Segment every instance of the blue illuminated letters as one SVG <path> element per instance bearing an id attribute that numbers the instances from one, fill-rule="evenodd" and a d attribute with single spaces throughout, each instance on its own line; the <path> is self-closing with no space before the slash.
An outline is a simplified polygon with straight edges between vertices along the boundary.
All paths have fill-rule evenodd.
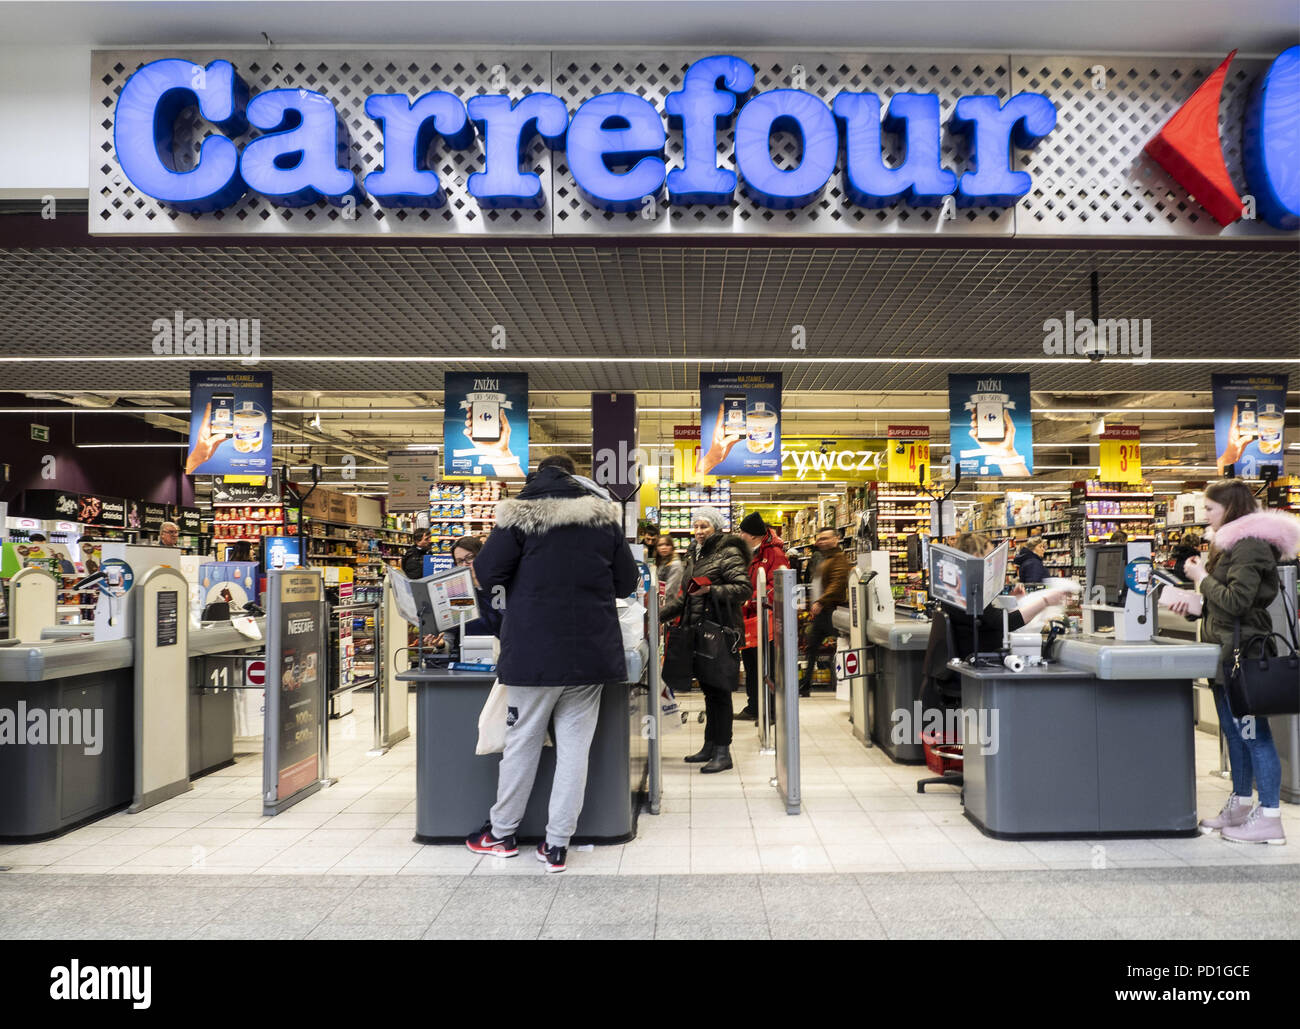
<path id="1" fill-rule="evenodd" d="M 696 62 L 687 69 L 681 91 L 671 93 L 664 99 L 670 126 L 682 132 L 684 152 L 683 168 L 671 170 L 666 177 L 670 201 L 675 204 L 725 204 L 731 202 L 737 183 L 736 173 L 717 168 L 717 129 L 729 123 L 731 114 L 735 111 L 738 96 L 746 93 L 754 86 L 754 71 L 748 62 L 732 56 L 712 56 Z"/>
<path id="2" fill-rule="evenodd" d="M 735 149 L 737 166 L 746 191 L 757 203 L 770 208 L 787 209 L 804 206 L 821 193 L 835 168 L 839 147 L 835 118 L 820 99 L 804 91 L 780 89 L 758 94 L 743 107 L 737 119 L 735 134 Z M 797 167 L 782 169 L 775 164 L 770 153 L 770 138 L 773 132 L 786 132 L 800 136 L 801 152 Z"/>
<path id="3" fill-rule="evenodd" d="M 1029 191 L 1032 184 L 1030 174 L 1010 169 L 1012 143 L 1022 149 L 1031 149 L 1055 127 L 1057 109 L 1047 97 L 1033 93 L 1020 93 L 1009 98 L 1003 106 L 996 96 L 980 95 L 960 98 L 957 102 L 950 123 L 951 130 L 968 135 L 974 170 L 963 173 L 957 185 L 956 202 L 959 208 L 979 205 L 1010 206 Z"/>
<path id="4" fill-rule="evenodd" d="M 1246 115 L 1244 138 L 1245 168 L 1250 189 L 1256 198 L 1258 213 L 1269 224 L 1278 229 L 1294 229 L 1300 226 L 1300 46 L 1294 46 L 1280 54 L 1255 85 Z"/>
<path id="5" fill-rule="evenodd" d="M 639 96 L 617 92 L 593 97 L 577 109 L 568 130 L 566 153 L 569 167 L 580 190 L 595 205 L 610 211 L 635 210 L 646 196 L 658 196 L 664 183 L 666 171 L 662 155 L 666 141 L 666 134 L 660 115 L 654 106 Z"/>
<path id="6" fill-rule="evenodd" d="M 240 169 L 249 188 L 284 206 L 299 207 L 314 204 L 323 197 L 336 205 L 349 195 L 358 201 L 362 196 L 354 175 L 347 167 L 348 136 L 332 102 L 322 94 L 302 89 L 272 89 L 259 94 L 247 104 L 248 123 L 265 132 L 244 146 Z"/>
<path id="7" fill-rule="evenodd" d="M 466 149 L 472 142 L 475 134 L 464 105 L 454 94 L 436 91 L 423 95 L 413 102 L 403 94 L 371 95 L 365 102 L 365 112 L 382 125 L 384 142 L 384 169 L 369 173 L 365 178 L 365 187 L 383 207 L 442 207 L 447 200 L 436 172 L 427 167 L 427 155 L 435 138 L 441 136 L 451 148 Z"/>
<path id="8" fill-rule="evenodd" d="M 896 94 L 890 102 L 887 115 L 882 126 L 880 98 L 874 94 L 843 92 L 835 98 L 832 107 L 843 132 L 846 156 L 843 178 L 845 193 L 854 204 L 871 208 L 883 207 L 905 198 L 913 206 L 936 206 L 955 189 L 957 179 L 953 172 L 942 167 L 940 101 L 936 95 Z M 905 155 L 903 163 L 896 168 L 885 165 L 882 154 L 882 130 L 904 139 Z"/>
<path id="9" fill-rule="evenodd" d="M 1056 109 L 1048 98 L 1036 93 L 958 98 L 947 130 L 969 138 L 971 168 L 959 175 L 943 165 L 941 103 L 935 94 L 840 92 L 831 104 L 803 89 L 776 88 L 755 93 L 755 70 L 748 61 L 726 54 L 705 57 L 686 67 L 680 89 L 666 95 L 663 112 L 642 96 L 617 91 L 589 97 L 572 113 L 560 96 L 538 91 L 516 99 L 495 93 L 462 98 L 444 91 L 371 95 L 363 108 L 382 133 L 383 163 L 358 184 L 346 126 L 328 95 L 304 89 L 272 88 L 253 96 L 227 60 L 203 66 L 179 59 L 147 63 L 128 78 L 117 101 L 114 128 L 117 161 L 136 189 L 178 209 L 199 213 L 229 207 L 250 191 L 284 207 L 359 202 L 370 194 L 382 208 L 443 207 L 448 199 L 437 171 L 443 149 L 471 149 L 482 166 L 465 181 L 468 194 L 483 208 L 541 208 L 548 200 L 547 186 L 528 158 L 535 138 L 560 151 L 577 190 L 590 204 L 610 212 L 632 212 L 665 192 L 670 205 L 731 205 L 738 185 L 753 202 L 778 211 L 804 207 L 821 196 L 840 162 L 844 202 L 865 207 L 940 205 L 950 195 L 961 206 L 1010 206 L 1032 188 L 1029 174 L 1013 169 L 1014 148 L 1031 148 L 1056 126 Z M 1249 166 L 1263 216 L 1278 224 L 1295 216 L 1298 187 L 1294 163 L 1288 163 L 1297 131 L 1293 97 L 1300 63 L 1295 47 L 1276 61 L 1251 108 L 1256 142 L 1247 144 Z M 192 166 L 182 166 L 173 153 L 173 126 L 181 110 L 192 107 L 221 133 L 206 137 Z M 664 114 L 682 149 L 681 167 L 667 168 Z M 897 136 L 905 157 L 893 167 L 882 154 L 882 132 Z M 773 139 L 785 134 L 798 142 L 789 160 L 773 156 Z M 721 133 L 734 135 L 734 164 L 720 167 Z"/>
<path id="10" fill-rule="evenodd" d="M 467 187 L 471 195 L 486 208 L 539 208 L 545 203 L 540 176 L 524 169 L 528 146 L 534 135 L 539 135 L 552 150 L 563 148 L 569 112 L 560 98 L 548 93 L 532 93 L 513 103 L 508 96 L 475 96 L 467 103 L 468 114 L 484 138 L 485 170 L 468 176 Z"/>
<path id="11" fill-rule="evenodd" d="M 245 109 L 249 94 L 247 85 L 237 76 L 230 62 L 218 60 L 205 67 L 183 59 L 157 60 L 138 69 L 123 86 L 116 107 L 114 122 L 114 149 L 123 172 L 138 190 L 167 204 L 195 213 L 223 209 L 242 197 L 247 190 L 239 171 L 239 150 L 227 136 L 211 135 L 202 142 L 197 163 L 191 170 L 178 169 L 173 150 L 173 124 L 182 110 L 197 103 L 201 115 L 229 136 L 246 132 Z"/>

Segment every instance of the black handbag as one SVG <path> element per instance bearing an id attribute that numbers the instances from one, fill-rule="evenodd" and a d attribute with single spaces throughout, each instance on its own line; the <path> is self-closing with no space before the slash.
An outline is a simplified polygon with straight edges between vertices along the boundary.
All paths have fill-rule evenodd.
<path id="1" fill-rule="evenodd" d="M 1300 654 L 1295 646 L 1277 632 L 1250 638 L 1242 647 L 1239 618 L 1235 623 L 1232 659 L 1224 661 L 1224 678 L 1229 706 L 1234 717 L 1300 714 Z M 1276 649 L 1270 643 L 1276 637 L 1290 653 L 1269 653 Z"/>
<path id="2" fill-rule="evenodd" d="M 712 617 L 701 620 L 695 628 L 695 674 L 700 680 L 720 685 L 735 681 L 739 670 L 740 652 L 743 641 L 743 631 L 733 625 L 731 619 L 725 622 L 719 617 L 716 601 L 710 594 L 708 603 L 712 610 Z"/>
<path id="3" fill-rule="evenodd" d="M 660 677 L 667 683 L 689 683 L 693 676 L 695 648 L 695 626 L 684 623 L 666 625 L 664 629 L 664 657 Z"/>

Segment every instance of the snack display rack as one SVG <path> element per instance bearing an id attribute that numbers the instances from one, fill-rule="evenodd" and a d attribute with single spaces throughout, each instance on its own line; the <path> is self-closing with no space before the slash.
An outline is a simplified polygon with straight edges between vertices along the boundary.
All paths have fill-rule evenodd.
<path id="1" fill-rule="evenodd" d="M 920 610 L 927 598 L 926 592 L 920 583 L 920 574 L 908 572 L 908 537 L 913 534 L 929 537 L 931 528 L 931 500 L 918 486 L 900 483 L 881 483 L 871 484 L 868 494 L 868 508 L 876 511 L 877 535 L 880 549 L 890 553 L 890 569 L 891 589 L 897 605 Z"/>
<path id="2" fill-rule="evenodd" d="M 709 506 L 718 508 L 726 517 L 725 531 L 735 531 L 735 520 L 732 509 L 731 484 L 729 480 L 719 480 L 711 485 L 669 483 L 659 487 L 659 534 L 672 536 L 679 552 L 686 550 L 692 541 L 692 519 L 694 511 L 701 507 Z"/>

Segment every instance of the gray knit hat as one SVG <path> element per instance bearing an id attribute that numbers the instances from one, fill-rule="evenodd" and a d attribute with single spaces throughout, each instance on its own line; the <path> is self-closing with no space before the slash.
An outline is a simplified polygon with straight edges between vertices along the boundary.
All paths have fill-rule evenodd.
<path id="1" fill-rule="evenodd" d="M 692 513 L 692 524 L 697 521 L 704 520 L 711 522 L 716 530 L 724 531 L 728 520 L 725 514 L 714 506 L 703 506 L 694 509 Z"/>

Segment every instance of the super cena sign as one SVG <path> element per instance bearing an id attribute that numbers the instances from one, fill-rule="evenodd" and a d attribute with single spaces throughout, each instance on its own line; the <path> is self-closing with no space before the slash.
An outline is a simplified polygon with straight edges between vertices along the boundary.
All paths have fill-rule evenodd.
<path id="1" fill-rule="evenodd" d="M 728 205 L 739 188 L 751 202 L 775 210 L 790 210 L 814 203 L 839 168 L 843 193 L 855 206 L 939 207 L 951 196 L 957 207 L 1009 207 L 1031 190 L 1031 175 L 1013 168 L 1013 148 L 1033 149 L 1057 123 L 1056 105 L 1042 93 L 1023 91 L 1006 97 L 978 93 L 959 97 L 945 126 L 937 94 L 840 91 L 828 102 L 800 88 L 777 88 L 755 93 L 755 69 L 742 58 L 718 54 L 691 63 L 679 89 L 667 95 L 663 113 L 643 97 L 627 92 L 600 93 L 573 109 L 551 92 L 461 97 L 444 91 L 368 95 L 363 108 L 382 136 L 382 165 L 359 180 L 349 165 L 349 133 L 330 96 L 306 88 L 270 88 L 254 94 L 229 61 L 156 60 L 136 70 L 122 86 L 114 117 L 114 147 L 120 167 L 135 189 L 177 210 L 196 215 L 228 208 L 251 192 L 288 209 L 316 204 L 355 205 L 369 196 L 383 208 L 440 208 L 448 197 L 434 165 L 437 149 L 482 148 L 482 169 L 467 176 L 467 192 L 481 208 L 541 208 L 548 191 L 525 157 L 535 138 L 564 155 L 577 188 L 590 204 L 612 212 L 634 211 L 665 192 L 672 205 Z M 218 131 L 204 139 L 191 168 L 178 162 L 173 131 L 179 114 L 191 107 Z M 960 174 L 943 165 L 944 129 L 968 141 L 970 160 Z M 797 165 L 773 159 L 772 136 L 788 132 L 800 141 Z M 718 166 L 718 131 L 734 128 L 734 168 Z M 681 166 L 669 168 L 665 153 L 669 130 L 681 133 Z M 903 158 L 894 164 L 885 160 L 883 134 L 896 135 Z"/>

